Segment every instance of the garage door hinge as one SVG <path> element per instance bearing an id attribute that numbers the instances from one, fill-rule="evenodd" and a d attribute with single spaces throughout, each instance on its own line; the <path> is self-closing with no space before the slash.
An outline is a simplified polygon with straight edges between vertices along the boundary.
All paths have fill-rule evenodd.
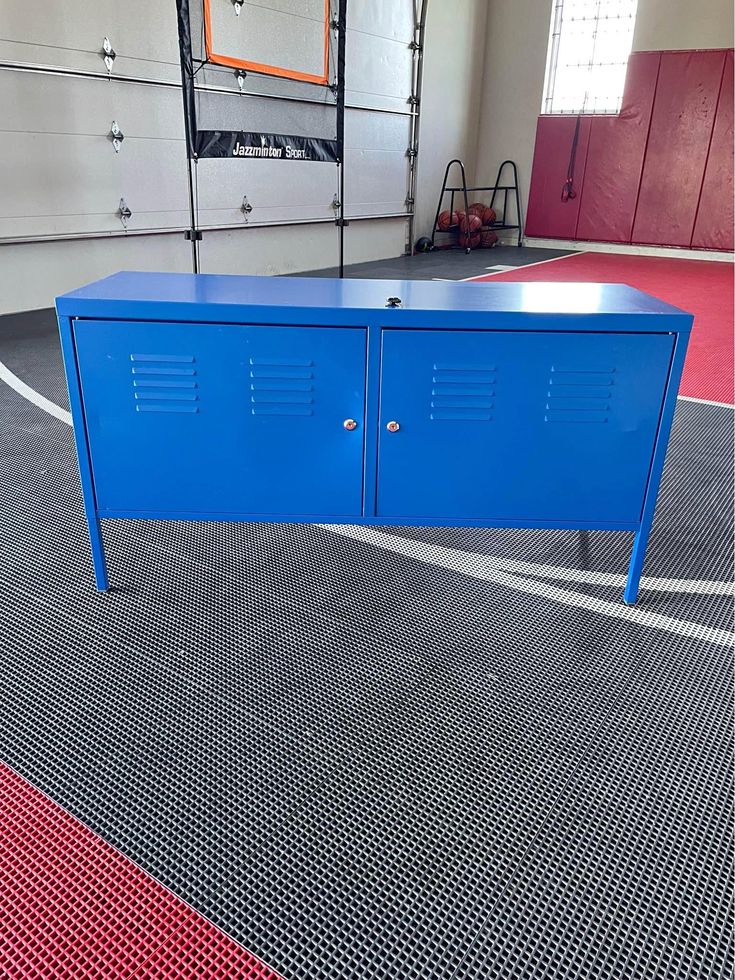
<path id="1" fill-rule="evenodd" d="M 191 229 L 187 229 L 184 233 L 185 240 L 190 241 L 193 239 L 196 241 L 201 241 L 203 237 L 202 231 L 196 229 L 193 233 Z"/>
<path id="2" fill-rule="evenodd" d="M 248 217 L 253 210 L 253 207 L 248 200 L 246 196 L 244 196 L 240 209 L 243 215 L 244 221 L 246 222 L 248 221 Z"/>
<path id="3" fill-rule="evenodd" d="M 422 51 L 422 45 L 418 41 L 414 40 L 409 43 L 408 48 L 413 51 L 419 52 Z"/>
<path id="4" fill-rule="evenodd" d="M 418 149 L 414 146 L 409 146 L 406 151 L 406 156 L 409 158 L 415 158 L 418 153 Z"/>
<path id="5" fill-rule="evenodd" d="M 245 0 L 232 0 L 232 4 L 233 4 L 236 15 L 239 16 L 243 5 Z"/>
<path id="6" fill-rule="evenodd" d="M 126 203 L 123 197 L 120 200 L 119 207 L 117 214 L 124 228 L 127 229 L 129 219 L 132 217 L 132 211 Z"/>
<path id="7" fill-rule="evenodd" d="M 109 38 L 104 36 L 101 54 L 108 72 L 108 74 L 111 74 L 114 61 L 116 58 L 116 53 L 113 48 Z"/>
<path id="8" fill-rule="evenodd" d="M 412 106 L 418 106 L 420 102 L 419 97 L 412 95 L 407 99 L 407 103 Z"/>
<path id="9" fill-rule="evenodd" d="M 118 124 L 114 119 L 111 124 L 111 128 L 108 135 L 112 142 L 114 151 L 119 152 L 120 147 L 125 137 Z"/>
<path id="10" fill-rule="evenodd" d="M 413 206 L 414 206 L 415 200 L 413 197 L 407 196 L 405 200 L 405 205 L 408 210 L 412 210 Z"/>

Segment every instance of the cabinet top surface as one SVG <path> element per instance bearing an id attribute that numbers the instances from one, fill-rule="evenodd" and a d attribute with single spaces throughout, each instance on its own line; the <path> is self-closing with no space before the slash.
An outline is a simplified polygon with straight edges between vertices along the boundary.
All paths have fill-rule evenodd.
<path id="1" fill-rule="evenodd" d="M 676 332 L 687 332 L 691 323 L 690 315 L 628 285 L 587 283 L 471 283 L 424 281 L 215 275 L 137 272 L 120 272 L 57 298 L 58 313 L 71 316 L 155 318 L 241 322 L 251 321 L 255 310 L 267 321 L 295 320 L 284 316 L 288 310 L 320 311 L 320 322 L 354 324 L 361 313 L 363 320 L 390 326 L 392 317 L 400 327 L 422 326 L 415 314 L 449 315 L 447 325 L 459 326 L 484 314 L 514 315 L 513 326 L 530 325 L 539 317 L 630 317 L 625 330 L 665 329 Z M 647 315 L 667 317 L 664 325 L 645 324 Z M 401 308 L 385 308 L 389 297 L 400 297 Z"/>

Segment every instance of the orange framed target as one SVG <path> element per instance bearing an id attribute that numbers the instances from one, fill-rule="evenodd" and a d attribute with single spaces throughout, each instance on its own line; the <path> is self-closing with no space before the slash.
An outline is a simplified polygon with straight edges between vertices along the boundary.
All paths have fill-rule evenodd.
<path id="1" fill-rule="evenodd" d="M 250 60 L 220 53 L 215 50 L 212 11 L 212 0 L 203 0 L 205 49 L 207 61 L 219 65 L 247 71 L 321 85 L 329 85 L 329 41 L 330 19 L 330 0 L 324 0 L 321 57 L 321 65 L 319 71 L 309 72 L 282 65 L 276 65 L 257 60 Z"/>

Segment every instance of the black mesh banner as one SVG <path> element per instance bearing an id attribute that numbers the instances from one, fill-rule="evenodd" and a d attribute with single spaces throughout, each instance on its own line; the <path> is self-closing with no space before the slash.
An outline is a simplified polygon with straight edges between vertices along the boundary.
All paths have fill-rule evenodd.
<path id="1" fill-rule="evenodd" d="M 278 134 L 236 131 L 218 131 L 200 130 L 196 132 L 195 151 L 198 158 L 238 157 L 274 160 L 299 160 L 332 163 L 339 163 L 338 145 L 337 141 L 299 136 L 290 136 Z"/>

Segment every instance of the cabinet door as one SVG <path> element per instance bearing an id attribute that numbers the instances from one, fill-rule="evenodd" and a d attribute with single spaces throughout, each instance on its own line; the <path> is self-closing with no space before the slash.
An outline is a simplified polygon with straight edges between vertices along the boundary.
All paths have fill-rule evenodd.
<path id="1" fill-rule="evenodd" d="M 362 513 L 363 440 L 366 335 L 363 329 L 124 322 L 76 321 L 74 328 L 98 510 L 192 514 L 356 516 Z M 348 417 L 358 422 L 352 431 L 342 425 Z"/>
<path id="2" fill-rule="evenodd" d="M 636 522 L 640 516 L 674 341 L 669 334 L 618 334 L 383 330 L 377 513 L 381 516 L 545 522 Z M 388 422 L 397 422 L 400 428 L 389 432 Z"/>

